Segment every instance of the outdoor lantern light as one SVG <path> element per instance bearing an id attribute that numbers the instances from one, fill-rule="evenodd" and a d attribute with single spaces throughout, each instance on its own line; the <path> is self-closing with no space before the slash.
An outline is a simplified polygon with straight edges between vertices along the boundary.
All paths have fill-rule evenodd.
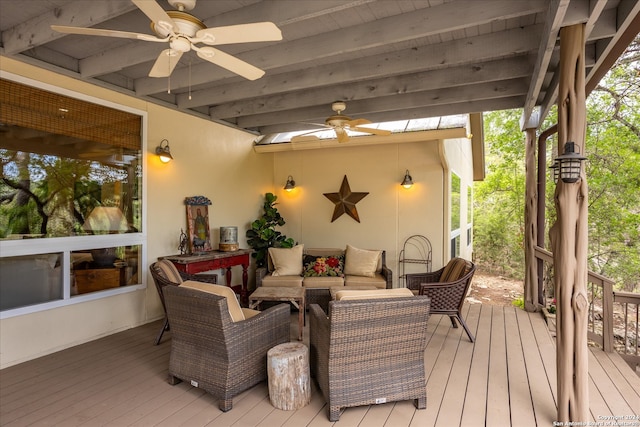
<path id="1" fill-rule="evenodd" d="M 568 183 L 574 183 L 578 181 L 580 177 L 582 161 L 587 158 L 575 152 L 575 146 L 574 142 L 566 142 L 564 149 L 564 153 L 556 158 L 559 166 L 559 175 L 563 182 Z"/>
<path id="2" fill-rule="evenodd" d="M 173 158 L 170 151 L 169 143 L 167 139 L 163 139 L 158 147 L 156 147 L 155 152 L 160 158 L 161 162 L 166 163 L 170 162 Z M 162 143 L 166 143 L 167 144 L 163 147 Z"/>
<path id="3" fill-rule="evenodd" d="M 557 159 L 555 159 L 553 165 L 548 168 L 551 169 L 552 169 L 553 176 L 553 180 L 554 184 L 557 184 L 559 177 L 560 172 L 559 163 Z"/>
<path id="4" fill-rule="evenodd" d="M 284 187 L 284 190 L 288 192 L 292 191 L 295 187 L 295 182 L 292 177 L 293 176 L 289 175 L 286 183 Z"/>
<path id="5" fill-rule="evenodd" d="M 408 189 L 412 187 L 413 183 L 412 178 L 410 175 L 408 170 L 406 170 L 406 173 L 403 180 L 401 184 L 404 188 Z"/>

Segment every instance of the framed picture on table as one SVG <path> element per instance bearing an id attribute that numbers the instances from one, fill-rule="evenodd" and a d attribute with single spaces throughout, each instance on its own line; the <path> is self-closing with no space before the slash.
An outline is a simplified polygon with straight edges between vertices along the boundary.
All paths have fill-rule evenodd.
<path id="1" fill-rule="evenodd" d="M 190 254 L 201 254 L 212 250 L 209 221 L 208 206 L 213 203 L 205 196 L 195 196 L 185 198 L 186 211 L 187 215 L 187 231 L 189 250 Z"/>

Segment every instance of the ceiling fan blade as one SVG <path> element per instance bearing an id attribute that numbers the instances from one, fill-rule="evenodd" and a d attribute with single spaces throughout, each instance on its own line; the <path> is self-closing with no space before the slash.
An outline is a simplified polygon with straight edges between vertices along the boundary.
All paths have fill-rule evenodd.
<path id="1" fill-rule="evenodd" d="M 347 122 L 347 125 L 351 127 L 354 127 L 365 124 L 371 124 L 372 122 L 366 119 L 362 118 L 358 119 L 354 119 Z"/>
<path id="2" fill-rule="evenodd" d="M 364 127 L 350 127 L 350 130 L 360 132 L 368 133 L 377 135 L 386 136 L 391 134 L 391 132 L 387 130 L 370 128 Z"/>
<path id="3" fill-rule="evenodd" d="M 196 38 L 203 43 L 210 45 L 217 45 L 239 43 L 271 41 L 277 41 L 282 40 L 282 34 L 280 29 L 272 22 L 261 22 L 255 23 L 216 27 L 199 30 L 196 34 Z"/>
<path id="4" fill-rule="evenodd" d="M 164 28 L 172 28 L 174 33 L 179 32 L 179 27 L 160 5 L 154 0 L 131 0 L 146 16 L 158 26 Z"/>
<path id="5" fill-rule="evenodd" d="M 212 47 L 204 47 L 195 49 L 199 57 L 214 64 L 218 65 L 249 80 L 255 80 L 263 76 L 265 72 L 262 70 L 246 62 Z"/>
<path id="6" fill-rule="evenodd" d="M 298 135 L 291 138 L 291 143 L 295 142 L 310 141 L 320 140 L 317 136 L 313 135 L 310 133 L 306 133 L 304 134 Z"/>
<path id="7" fill-rule="evenodd" d="M 337 138 L 338 142 L 340 143 L 347 142 L 349 139 L 349 137 L 347 133 L 343 128 L 337 127 L 335 128 L 334 128 Z"/>
<path id="8" fill-rule="evenodd" d="M 173 70 L 179 61 L 183 53 L 172 49 L 164 49 L 160 54 L 156 60 L 149 74 L 150 77 L 166 77 L 170 76 Z"/>
<path id="9" fill-rule="evenodd" d="M 138 33 L 121 31 L 104 29 L 88 28 L 65 26 L 51 25 L 51 28 L 55 31 L 68 34 L 72 34 L 96 36 L 101 36 L 122 38 L 135 39 L 149 41 L 165 42 L 167 39 L 161 39 L 151 35 L 147 34 Z"/>

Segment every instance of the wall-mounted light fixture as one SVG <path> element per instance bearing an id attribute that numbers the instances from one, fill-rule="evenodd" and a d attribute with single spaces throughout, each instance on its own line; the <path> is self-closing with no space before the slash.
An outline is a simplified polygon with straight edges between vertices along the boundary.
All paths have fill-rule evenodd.
<path id="1" fill-rule="evenodd" d="M 412 187 L 413 183 L 414 184 L 411 176 L 410 175 L 408 170 L 406 170 L 406 173 L 403 180 L 401 184 L 404 188 L 408 189 Z"/>
<path id="2" fill-rule="evenodd" d="M 288 192 L 292 191 L 295 187 L 295 182 L 290 174 L 287 179 L 287 181 L 284 187 L 284 190 Z"/>
<path id="3" fill-rule="evenodd" d="M 578 181 L 581 173 L 582 161 L 586 160 L 586 157 L 580 155 L 580 153 L 575 151 L 575 146 L 574 142 L 566 142 L 564 149 L 564 153 L 556 158 L 559 166 L 559 176 L 562 181 L 566 183 L 574 183 Z"/>
<path id="4" fill-rule="evenodd" d="M 560 169 L 558 160 L 556 158 L 553 163 L 549 168 L 550 169 L 552 169 L 553 176 L 553 180 L 554 184 L 557 184 L 559 177 L 560 173 Z"/>
<path id="5" fill-rule="evenodd" d="M 159 157 L 161 161 L 161 162 L 166 163 L 170 162 L 173 158 L 170 151 L 169 143 L 167 139 L 163 139 L 158 147 L 156 147 L 155 152 Z M 164 145 L 163 147 L 163 143 L 167 143 Z"/>

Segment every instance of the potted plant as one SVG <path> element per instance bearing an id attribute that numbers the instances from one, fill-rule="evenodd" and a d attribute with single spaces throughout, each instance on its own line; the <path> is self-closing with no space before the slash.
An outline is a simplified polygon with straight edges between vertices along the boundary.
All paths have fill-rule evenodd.
<path id="1" fill-rule="evenodd" d="M 283 226 L 286 222 L 275 207 L 277 196 L 271 193 L 266 193 L 263 207 L 264 211 L 263 215 L 252 223 L 250 229 L 246 231 L 247 242 L 250 247 L 256 251 L 251 254 L 255 259 L 257 268 L 266 267 L 268 247 L 273 247 L 290 248 L 294 246 L 295 242 L 292 238 L 288 238 L 280 232 L 276 230 L 276 226 Z"/>

